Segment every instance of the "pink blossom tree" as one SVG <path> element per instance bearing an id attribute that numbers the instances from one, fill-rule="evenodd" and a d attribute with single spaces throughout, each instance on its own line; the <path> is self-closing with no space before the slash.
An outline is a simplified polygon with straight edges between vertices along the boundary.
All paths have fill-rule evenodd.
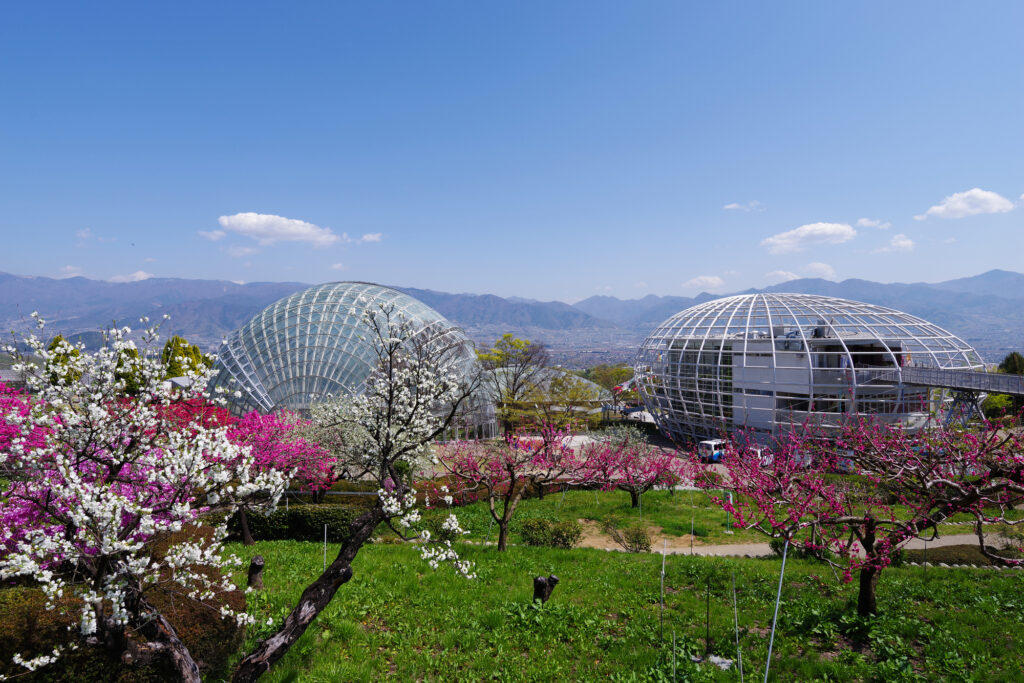
<path id="1" fill-rule="evenodd" d="M 26 373 L 32 399 L 6 395 L 0 402 L 5 445 L 0 452 L 0 466 L 13 477 L 0 495 L 0 580 L 20 577 L 36 581 L 47 597 L 49 609 L 57 609 L 60 596 L 77 598 L 80 638 L 72 638 L 64 649 L 83 643 L 103 646 L 116 658 L 133 646 L 168 657 L 182 680 L 199 682 L 198 667 L 172 625 L 149 600 L 150 593 L 156 586 L 175 587 L 182 599 L 203 601 L 234 587 L 219 570 L 234 566 L 233 557 L 222 554 L 223 525 L 210 535 L 178 536 L 161 556 L 151 551 L 151 540 L 170 537 L 188 526 L 204 524 L 201 514 L 215 508 L 230 511 L 239 503 L 256 497 L 273 505 L 286 483 L 281 472 L 255 472 L 248 448 L 230 442 L 226 428 L 195 424 L 183 430 L 173 404 L 204 397 L 174 391 L 164 382 L 162 365 L 151 355 L 138 352 L 127 328 L 109 330 L 106 347 L 93 354 L 62 341 L 49 348 L 33 336 L 26 340 L 38 362 L 21 362 L 15 367 Z M 60 656 L 58 651 L 27 658 L 20 653 L 17 662 L 32 671 Z M 223 607 L 222 614 L 247 624 L 249 615 Z M 204 387 L 206 375 L 196 372 L 192 386 Z M 126 396 L 126 368 L 130 370 L 133 396 Z M 155 340 L 155 330 L 144 332 L 143 340 Z"/>
<path id="2" fill-rule="evenodd" d="M 589 467 L 585 455 L 570 445 L 571 432 L 547 423 L 536 434 L 520 433 L 507 435 L 505 439 L 496 443 L 458 442 L 441 446 L 438 455 L 439 463 L 467 488 L 481 491 L 487 501 L 490 514 L 498 528 L 498 551 L 507 550 L 510 522 L 524 494 L 529 487 L 539 487 L 556 482 L 568 485 L 586 483 L 597 473 L 597 469 Z"/>
<path id="3" fill-rule="evenodd" d="M 629 493 L 632 507 L 639 508 L 641 496 L 658 485 L 674 481 L 678 460 L 674 455 L 649 444 L 637 429 L 621 429 L 585 447 L 587 453 L 586 462 L 589 480 L 602 483 L 607 488 L 615 488 Z"/>
<path id="4" fill-rule="evenodd" d="M 326 491 L 335 480 L 334 469 L 336 458 L 324 447 L 303 437 L 303 431 L 310 423 L 293 413 L 286 411 L 264 415 L 253 410 L 236 422 L 228 431 L 228 437 L 232 442 L 249 448 L 256 471 L 278 471 L 287 475 L 292 483 L 298 485 L 301 490 L 316 494 Z M 248 522 L 247 506 L 239 506 L 238 514 L 244 545 L 254 545 Z"/>
<path id="5" fill-rule="evenodd" d="M 734 492 L 732 499 L 712 498 L 734 517 L 737 527 L 756 529 L 772 537 L 785 539 L 823 556 L 843 572 L 844 580 L 852 580 L 854 571 L 859 573 L 858 612 L 864 616 L 877 613 L 876 587 L 881 573 L 892 561 L 894 553 L 910 538 L 935 539 L 939 525 L 960 514 L 971 517 L 982 553 L 995 562 L 1011 566 L 1022 562 L 1001 556 L 987 544 L 984 532 L 986 525 L 1022 523 L 1010 510 L 1024 502 L 1024 454 L 1019 433 L 999 430 L 987 425 L 977 430 L 929 430 L 914 435 L 865 419 L 854 419 L 845 424 L 838 433 L 826 435 L 808 430 L 790 436 L 775 451 L 773 460 L 766 468 L 751 452 L 729 445 L 723 457 L 724 477 L 716 476 L 693 457 L 688 472 L 700 486 Z M 859 474 L 846 477 L 831 475 L 835 471 L 853 471 Z M 835 553 L 834 560 L 821 551 Z"/>

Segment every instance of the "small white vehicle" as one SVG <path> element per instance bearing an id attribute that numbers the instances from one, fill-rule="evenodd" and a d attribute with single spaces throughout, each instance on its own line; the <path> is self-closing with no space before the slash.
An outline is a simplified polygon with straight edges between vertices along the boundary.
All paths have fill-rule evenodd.
<path id="1" fill-rule="evenodd" d="M 698 457 L 704 462 L 720 462 L 722 458 L 726 442 L 721 439 L 713 439 L 699 442 L 697 449 Z"/>
<path id="2" fill-rule="evenodd" d="M 774 455 L 771 450 L 765 447 L 753 447 L 749 449 L 750 457 L 755 458 L 761 467 L 768 467 L 772 465 L 774 461 Z"/>

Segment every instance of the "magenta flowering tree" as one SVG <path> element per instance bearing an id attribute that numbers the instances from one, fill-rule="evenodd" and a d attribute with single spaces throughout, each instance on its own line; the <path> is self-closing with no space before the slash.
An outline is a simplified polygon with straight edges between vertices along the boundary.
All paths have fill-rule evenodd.
<path id="1" fill-rule="evenodd" d="M 39 426 L 33 426 L 26 430 L 25 423 L 30 419 L 31 411 L 31 398 L 19 390 L 10 387 L 0 382 L 0 453 L 8 453 L 14 448 L 36 449 L 45 446 L 46 429 Z M 9 476 L 15 473 L 3 471 L 4 476 Z"/>
<path id="2" fill-rule="evenodd" d="M 976 431 L 935 429 L 910 435 L 898 429 L 860 418 L 847 422 L 838 433 L 828 435 L 806 431 L 791 436 L 775 451 L 772 463 L 765 467 L 752 453 L 730 446 L 723 455 L 724 477 L 711 476 L 694 458 L 689 469 L 698 485 L 733 492 L 732 501 L 719 497 L 712 498 L 734 517 L 737 526 L 759 530 L 769 536 L 787 540 L 823 557 L 841 570 L 846 581 L 859 574 L 858 613 L 864 616 L 877 613 L 876 588 L 881 573 L 892 561 L 894 553 L 910 538 L 934 539 L 939 525 L 960 514 L 971 519 L 982 552 L 998 564 L 1015 565 L 1022 561 L 1004 557 L 986 543 L 985 526 L 1022 523 L 1011 511 L 1024 501 L 1024 456 L 1020 435 L 986 425 Z M 852 471 L 858 474 L 847 476 L 830 475 L 837 471 Z"/>
<path id="3" fill-rule="evenodd" d="M 567 485 L 590 483 L 598 471 L 588 466 L 585 454 L 571 446 L 571 431 L 546 423 L 536 434 L 519 433 L 506 435 L 505 439 L 496 443 L 456 442 L 439 446 L 438 459 L 445 470 L 462 482 L 463 487 L 477 491 L 487 500 L 490 514 L 498 528 L 498 551 L 507 549 L 510 522 L 528 486 L 540 487 L 557 482 Z"/>
<path id="4" fill-rule="evenodd" d="M 661 484 L 667 484 L 676 480 L 675 472 L 679 463 L 675 456 L 648 443 L 641 433 L 634 428 L 625 428 L 614 431 L 604 438 L 586 446 L 587 478 L 595 482 L 602 482 L 603 487 L 618 489 L 629 493 L 632 507 L 639 507 L 642 494 Z"/>
<path id="5" fill-rule="evenodd" d="M 60 597 L 75 598 L 80 633 L 64 649 L 84 643 L 105 647 L 114 658 L 133 647 L 168 657 L 183 681 L 199 681 L 198 667 L 172 625 L 148 599 L 156 586 L 174 587 L 183 599 L 204 600 L 234 587 L 219 570 L 234 565 L 234 558 L 222 554 L 223 524 L 210 535 L 179 536 L 161 556 L 151 551 L 151 541 L 203 522 L 200 514 L 213 509 L 229 510 L 254 498 L 273 504 L 287 482 L 281 471 L 256 471 L 249 448 L 229 440 L 226 427 L 193 422 L 184 430 L 175 403 L 202 400 L 201 392 L 183 394 L 164 382 L 163 367 L 154 355 L 138 351 L 127 327 L 108 331 L 106 347 L 93 354 L 63 341 L 49 348 L 33 336 L 26 340 L 38 362 L 18 363 L 35 395 L 30 400 L 7 394 L 0 401 L 5 446 L 0 453 L 0 463 L 12 480 L 0 493 L 0 579 L 30 578 L 44 590 L 48 608 L 57 608 Z M 32 671 L 61 655 L 59 650 L 36 656 L 19 654 L 17 662 Z M 192 386 L 206 386 L 206 367 L 192 373 Z M 246 624 L 251 618 L 224 607 L 222 615 Z M 142 334 L 147 343 L 156 340 L 155 329 Z M 133 392 L 125 395 L 129 375 Z"/>
<path id="6" fill-rule="evenodd" d="M 255 471 L 280 471 L 302 490 L 316 494 L 328 490 L 335 479 L 334 465 L 337 459 L 323 446 L 302 436 L 310 422 L 291 412 L 285 411 L 265 415 L 252 411 L 237 421 L 228 431 L 228 437 L 232 442 L 249 448 Z M 247 507 L 243 504 L 238 511 L 244 545 L 254 545 L 248 522 Z"/>

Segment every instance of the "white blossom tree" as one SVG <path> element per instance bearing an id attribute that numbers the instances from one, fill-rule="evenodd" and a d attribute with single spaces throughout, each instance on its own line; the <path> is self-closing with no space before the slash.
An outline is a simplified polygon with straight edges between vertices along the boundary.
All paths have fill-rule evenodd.
<path id="1" fill-rule="evenodd" d="M 386 523 L 403 537 L 412 537 L 419 517 L 416 492 L 399 474 L 399 463 L 421 459 L 432 443 L 464 412 L 473 408 L 474 393 L 479 381 L 475 373 L 472 354 L 465 341 L 452 338 L 442 327 L 410 320 L 390 303 L 369 307 L 363 319 L 367 329 L 363 340 L 375 350 L 375 365 L 361 394 L 350 398 L 330 401 L 313 410 L 314 429 L 310 434 L 331 434 L 328 444 L 338 461 L 338 471 L 348 478 L 377 482 L 378 503 L 351 522 L 348 537 L 324 572 L 304 590 L 298 602 L 277 630 L 239 663 L 233 681 L 255 681 L 282 657 L 330 602 L 337 590 L 354 576 L 351 565 L 358 552 L 380 524 Z M 429 531 L 423 530 L 418 534 L 422 557 L 436 568 L 441 561 L 450 561 L 458 572 L 472 579 L 472 564 L 461 560 L 449 542 L 431 542 Z M 454 535 L 460 532 L 456 518 L 449 518 L 446 529 Z"/>
<path id="2" fill-rule="evenodd" d="M 16 433 L 0 456 L 3 471 L 16 474 L 0 496 L 0 580 L 24 577 L 35 581 L 46 594 L 48 608 L 57 608 L 61 598 L 71 597 L 78 612 L 78 635 L 51 653 L 18 657 L 16 661 L 30 671 L 53 661 L 63 651 L 83 644 L 105 646 L 115 657 L 132 648 L 167 656 L 183 681 L 200 681 L 198 667 L 172 625 L 148 599 L 155 587 L 175 589 L 184 599 L 209 600 L 219 592 L 236 588 L 220 572 L 237 562 L 221 550 L 226 527 L 219 524 L 212 535 L 176 534 L 189 526 L 205 524 L 203 512 L 231 511 L 243 500 L 275 504 L 286 483 L 286 474 L 276 470 L 254 471 L 248 449 L 231 443 L 224 427 L 209 427 L 200 420 L 183 423 L 177 405 L 202 397 L 202 389 L 186 392 L 171 388 L 157 356 L 147 352 L 158 338 L 154 327 L 144 331 L 142 354 L 125 327 L 108 331 L 106 347 L 93 354 L 62 340 L 49 347 L 33 335 L 25 340 L 36 361 L 19 363 L 33 396 L 26 400 L 27 409 L 6 411 L 0 418 Z M 192 387 L 206 387 L 206 365 L 189 370 Z M 162 554 L 152 552 L 154 540 L 176 538 Z M 250 616 L 222 607 L 222 616 L 246 623 Z M 34 315 L 40 331 L 45 323 Z"/>

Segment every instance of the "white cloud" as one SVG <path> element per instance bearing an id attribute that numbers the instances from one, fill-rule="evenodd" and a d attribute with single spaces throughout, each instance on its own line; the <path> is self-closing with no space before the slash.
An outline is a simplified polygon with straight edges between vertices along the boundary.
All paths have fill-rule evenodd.
<path id="1" fill-rule="evenodd" d="M 756 200 L 752 200 L 743 204 L 735 202 L 730 203 L 723 206 L 723 210 L 735 210 L 747 212 L 758 211 L 762 211 L 764 210 L 759 201 Z"/>
<path id="2" fill-rule="evenodd" d="M 946 219 L 952 219 L 981 214 L 1004 213 L 1013 209 L 1013 203 L 1009 200 L 994 192 L 974 188 L 967 191 L 953 194 L 947 197 L 939 204 L 931 207 L 923 214 L 914 216 L 915 220 L 924 220 L 930 216 Z"/>
<path id="3" fill-rule="evenodd" d="M 242 280 L 231 280 L 231 282 L 237 285 L 245 285 L 246 283 L 246 281 Z"/>
<path id="4" fill-rule="evenodd" d="M 801 226 L 792 230 L 774 235 L 763 240 L 760 245 L 769 247 L 769 252 L 773 254 L 780 254 L 801 251 L 810 246 L 820 244 L 840 244 L 848 241 L 857 235 L 856 230 L 848 224 L 819 222 Z"/>
<path id="5" fill-rule="evenodd" d="M 913 250 L 915 244 L 913 240 L 909 238 L 904 234 L 900 233 L 892 236 L 888 245 L 875 250 L 877 252 L 909 251 Z"/>
<path id="6" fill-rule="evenodd" d="M 812 277 L 816 277 L 826 279 L 834 279 L 836 275 L 836 271 L 831 265 L 820 262 L 810 262 L 803 269 L 803 271 Z"/>
<path id="7" fill-rule="evenodd" d="M 338 242 L 340 238 L 329 229 L 304 221 L 271 214 L 245 212 L 229 216 L 221 216 L 218 220 L 221 227 L 225 230 L 246 236 L 256 240 L 260 246 L 269 246 L 281 241 L 293 241 L 306 242 L 316 247 L 324 247 Z"/>
<path id="8" fill-rule="evenodd" d="M 157 259 L 153 257 L 146 257 L 143 262 L 150 263 L 157 262 Z"/>
<path id="9" fill-rule="evenodd" d="M 140 270 L 127 275 L 119 275 L 109 278 L 109 282 L 120 283 L 139 282 L 153 277 L 153 274 Z"/>
<path id="10" fill-rule="evenodd" d="M 943 243 L 948 244 L 952 244 L 957 242 L 957 239 L 954 237 L 949 237 L 945 239 L 944 238 Z"/>
<path id="11" fill-rule="evenodd" d="M 690 279 L 681 285 L 688 289 L 697 289 L 712 290 L 720 288 L 725 284 L 723 280 L 720 276 L 706 275 L 701 275 Z"/>
<path id="12" fill-rule="evenodd" d="M 250 256 L 259 253 L 259 249 L 255 247 L 249 246 L 231 245 L 226 250 L 229 255 L 235 258 L 240 258 Z"/>
<path id="13" fill-rule="evenodd" d="M 82 270 L 80 266 L 67 265 L 60 268 L 59 271 L 60 275 L 57 277 L 60 279 L 72 277 L 76 277 L 82 275 Z"/>
<path id="14" fill-rule="evenodd" d="M 337 262 L 339 263 L 334 263 L 329 266 L 333 270 L 340 271 L 347 270 L 347 266 L 343 263 Z"/>
<path id="15" fill-rule="evenodd" d="M 856 223 L 856 227 L 872 227 L 885 230 L 891 227 L 891 222 L 885 222 L 879 219 L 859 218 Z"/>
<path id="16" fill-rule="evenodd" d="M 765 277 L 775 282 L 783 282 L 798 279 L 800 276 L 793 272 L 781 270 L 775 270 L 765 274 Z"/>
<path id="17" fill-rule="evenodd" d="M 116 238 L 99 236 L 92 232 L 90 228 L 85 228 L 75 232 L 75 234 L 79 241 L 77 246 L 84 246 L 85 242 L 92 240 L 102 243 L 107 243 L 116 241 Z"/>
<path id="18" fill-rule="evenodd" d="M 359 243 L 373 243 L 380 242 L 383 236 L 382 233 L 367 233 L 354 242 Z M 347 238 L 347 234 L 345 237 Z"/>
<path id="19" fill-rule="evenodd" d="M 644 281 L 639 281 L 632 285 L 636 288 L 644 288 L 648 286 L 648 283 Z"/>
<path id="20" fill-rule="evenodd" d="M 198 234 L 208 240 L 212 241 L 216 241 L 220 240 L 228 234 L 225 231 L 217 229 L 219 230 L 207 231 L 198 231 Z"/>

